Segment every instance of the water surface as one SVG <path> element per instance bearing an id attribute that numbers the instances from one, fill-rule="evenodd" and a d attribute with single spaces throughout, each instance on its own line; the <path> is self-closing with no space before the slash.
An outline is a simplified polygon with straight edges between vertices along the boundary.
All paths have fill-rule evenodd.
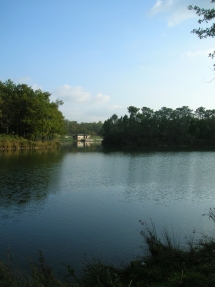
<path id="1" fill-rule="evenodd" d="M 185 237 L 198 237 L 199 232 L 214 234 L 214 223 L 202 214 L 207 212 L 210 207 L 215 207 L 215 151 L 110 151 L 99 146 L 81 147 L 83 148 L 71 147 L 57 151 L 41 151 L 0 152 L 0 258 L 6 258 L 8 248 L 11 258 L 15 258 L 16 262 L 20 268 L 25 268 L 28 264 L 28 257 L 35 261 L 39 250 L 42 250 L 48 264 L 56 270 L 63 272 L 62 262 L 80 270 L 85 253 L 90 260 L 92 255 L 98 258 L 102 256 L 104 261 L 119 264 L 123 261 L 127 262 L 142 252 L 139 247 L 143 243 L 139 232 L 141 228 L 139 220 L 147 221 L 151 218 L 160 231 L 164 225 L 174 234 L 175 240 L 182 244 L 186 242 Z"/>

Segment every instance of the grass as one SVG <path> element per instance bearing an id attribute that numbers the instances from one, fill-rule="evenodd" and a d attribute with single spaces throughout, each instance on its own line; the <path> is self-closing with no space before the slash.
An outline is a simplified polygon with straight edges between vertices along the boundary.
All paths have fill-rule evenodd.
<path id="1" fill-rule="evenodd" d="M 67 265 L 67 273 L 63 280 L 58 280 L 51 269 L 46 264 L 41 252 L 39 254 L 39 262 L 35 263 L 31 262 L 31 276 L 25 275 L 15 270 L 8 264 L 0 263 L 0 286 L 15 287 L 29 287 L 33 286 L 38 287 L 59 287 L 65 287 L 69 286 L 74 287 L 132 287 L 136 286 L 153 287 L 168 287 L 185 286 L 206 287 L 215 286 L 215 239 L 202 234 L 202 238 L 195 243 L 192 241 L 188 242 L 187 247 L 183 248 L 176 244 L 174 239 L 164 228 L 160 238 L 157 233 L 155 225 L 151 221 L 148 223 L 140 221 L 142 228 L 139 234 L 143 237 L 144 255 L 132 261 L 128 264 L 117 267 L 110 264 L 106 264 L 99 259 L 95 259 L 85 262 L 83 273 L 80 277 L 77 277 L 73 269 Z M 208 216 L 213 219 L 215 209 L 210 209 Z"/>
<path id="2" fill-rule="evenodd" d="M 34 149 L 48 149 L 59 148 L 60 146 L 61 145 L 59 140 L 45 141 L 33 141 L 22 138 L 21 137 L 4 135 L 0 135 L 0 150 L 15 150 Z"/>

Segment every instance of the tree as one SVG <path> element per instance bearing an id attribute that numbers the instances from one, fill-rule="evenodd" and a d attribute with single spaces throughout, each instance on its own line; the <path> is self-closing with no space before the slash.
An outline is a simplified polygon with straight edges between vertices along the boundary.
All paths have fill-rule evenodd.
<path id="1" fill-rule="evenodd" d="M 134 106 L 130 106 L 127 108 L 130 115 L 132 117 L 136 116 L 137 113 L 140 109 Z"/>
<path id="2" fill-rule="evenodd" d="M 34 91 L 33 89 L 25 84 L 14 84 L 10 79 L 4 83 L 0 81 L 0 133 L 6 133 L 21 136 L 30 139 L 34 139 L 38 136 L 43 139 L 52 137 L 56 134 L 64 133 L 64 118 L 62 114 L 59 110 L 58 107 L 64 103 L 60 99 L 55 102 L 50 102 L 50 93 L 39 90 Z"/>
<path id="3" fill-rule="evenodd" d="M 148 119 L 152 117 L 154 115 L 154 111 L 151 109 L 147 107 L 142 107 L 141 109 L 143 117 Z"/>
<path id="4" fill-rule="evenodd" d="M 202 119 L 205 117 L 205 112 L 206 112 L 204 107 L 200 107 L 196 109 L 195 114 L 197 117 L 197 118 Z"/>
<path id="5" fill-rule="evenodd" d="M 207 9 L 201 8 L 197 6 L 189 5 L 188 8 L 188 10 L 192 10 L 196 11 L 196 14 L 201 17 L 202 15 L 203 17 L 203 18 L 198 20 L 198 23 L 201 24 L 204 22 L 206 22 L 207 23 L 215 18 L 215 9 Z M 215 24 L 214 22 L 211 26 L 211 27 L 202 28 L 194 29 L 190 32 L 196 34 L 197 34 L 200 39 L 201 39 L 209 37 L 215 37 Z M 214 52 L 209 54 L 209 57 L 214 58 L 215 56 L 215 50 Z M 211 3 L 215 3 L 215 0 L 212 0 Z M 214 70 L 215 68 L 215 63 L 214 65 Z"/>
<path id="6" fill-rule="evenodd" d="M 103 138 L 104 138 L 103 144 L 137 144 L 142 146 L 155 145 L 190 145 L 215 146 L 215 110 L 207 110 L 203 107 L 198 107 L 194 113 L 188 106 L 183 106 L 174 110 L 163 106 L 160 110 L 154 112 L 150 108 L 144 107 L 141 109 L 142 113 L 138 113 L 139 109 L 131 105 L 128 109 L 130 112 L 130 118 L 127 114 L 123 117 L 119 118 L 115 114 L 104 122 L 102 129 Z"/>

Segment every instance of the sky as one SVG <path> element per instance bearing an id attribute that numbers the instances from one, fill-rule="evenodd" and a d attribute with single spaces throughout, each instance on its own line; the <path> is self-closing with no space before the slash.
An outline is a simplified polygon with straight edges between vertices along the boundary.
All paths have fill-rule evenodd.
<path id="1" fill-rule="evenodd" d="M 33 88 L 51 93 L 50 101 L 61 100 L 65 103 L 60 109 L 67 120 L 81 122 L 93 122 L 104 121 L 114 114 L 121 116 L 127 113 L 127 107 L 134 106 L 139 108 L 148 107 L 154 110 L 158 110 L 162 107 L 175 108 L 187 106 L 194 110 L 201 106 L 210 109 L 215 109 L 215 80 L 209 83 L 215 75 L 213 68 L 214 61 L 207 55 L 215 49 L 214 38 L 200 39 L 190 31 L 199 27 L 198 18 L 194 11 L 188 11 L 187 6 L 192 4 L 205 8 L 215 8 L 215 4 L 210 3 L 210 0 L 86 0 L 0 0 L 0 81 L 4 82 L 10 79 L 16 84 L 25 83 Z"/>

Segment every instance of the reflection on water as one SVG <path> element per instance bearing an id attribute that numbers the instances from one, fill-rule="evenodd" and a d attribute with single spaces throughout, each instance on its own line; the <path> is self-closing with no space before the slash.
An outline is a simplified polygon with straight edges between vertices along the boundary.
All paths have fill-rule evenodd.
<path id="1" fill-rule="evenodd" d="M 100 141 L 91 142 L 87 142 L 77 141 L 78 142 L 68 143 L 64 143 L 61 150 L 66 150 L 72 152 L 92 152 L 99 151 L 97 152 L 103 151 L 103 148 Z"/>
<path id="2" fill-rule="evenodd" d="M 77 141 L 77 147 L 80 148 L 89 147 L 94 143 L 90 142 L 85 141 L 87 142 L 80 141 Z"/>
<path id="3" fill-rule="evenodd" d="M 21 267 L 26 267 L 27 258 L 35 259 L 39 250 L 43 251 L 47 261 L 54 269 L 62 270 L 61 262 L 80 268 L 85 251 L 89 257 L 93 255 L 98 257 L 102 255 L 106 261 L 117 263 L 131 259 L 140 252 L 141 238 L 138 231 L 141 227 L 138 221 L 152 219 L 158 227 L 166 226 L 173 230 L 175 235 L 180 242 L 184 242 L 184 237 L 192 233 L 193 228 L 211 234 L 214 229 L 214 223 L 201 215 L 208 209 L 215 206 L 215 160 L 213 151 L 201 152 L 183 151 L 179 152 L 173 151 L 166 152 L 158 151 L 121 151 L 104 149 L 101 145 L 81 146 L 65 144 L 60 151 L 30 151 L 4 152 L 0 153 L 0 239 L 2 243 L 0 249 L 0 254 L 4 255 L 9 245 Z"/>
<path id="4" fill-rule="evenodd" d="M 56 151 L 16 151 L 14 152 L 0 152 L 0 165 L 1 169 L 0 176 L 0 206 L 3 208 L 11 206 L 25 205 L 33 201 L 43 201 L 46 197 L 48 193 L 56 192 L 55 189 L 49 187 L 54 187 L 60 175 L 59 171 L 60 167 L 60 161 L 64 155 Z"/>

